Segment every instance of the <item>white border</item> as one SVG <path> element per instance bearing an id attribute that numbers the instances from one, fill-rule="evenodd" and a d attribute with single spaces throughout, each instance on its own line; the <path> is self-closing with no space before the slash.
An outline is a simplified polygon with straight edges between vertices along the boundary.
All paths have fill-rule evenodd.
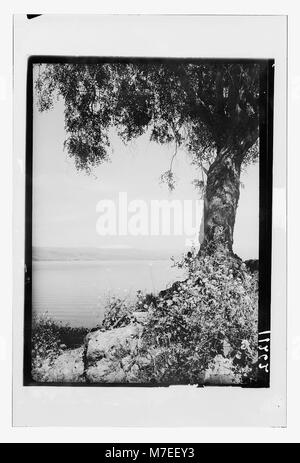
<path id="1" fill-rule="evenodd" d="M 299 154 L 300 70 L 299 50 L 300 36 L 300 4 L 294 0 L 275 2 L 271 0 L 253 0 L 249 3 L 238 0 L 216 0 L 212 2 L 199 2 L 199 0 L 186 0 L 182 2 L 174 0 L 154 0 L 142 2 L 138 0 L 112 0 L 108 2 L 99 2 L 99 0 L 87 0 L 83 3 L 75 0 L 54 0 L 41 2 L 36 0 L 11 0 L 0 5 L 0 49 L 1 53 L 0 70 L 0 117 L 2 158 L 1 156 L 0 183 L 1 193 L 0 197 L 1 217 L 0 237 L 1 273 L 1 301 L 0 320 L 0 367 L 2 375 L 0 385 L 0 440 L 6 442 L 171 442 L 299 442 L 300 430 L 299 418 L 300 414 L 299 388 L 300 372 L 300 343 L 299 278 L 300 242 L 298 237 L 300 224 L 299 205 L 299 182 L 300 160 Z M 12 195 L 11 182 L 12 166 L 12 13 L 25 13 L 29 11 L 47 13 L 84 13 L 125 13 L 232 14 L 289 14 L 289 111 L 288 143 L 289 147 L 288 176 L 288 345 L 288 429 L 260 428 L 141 428 L 59 428 L 12 428 L 11 413 L 11 333 L 12 329 L 11 314 L 12 276 L 11 277 Z"/>
<path id="2" fill-rule="evenodd" d="M 1 224 L 0 231 L 1 280 L 0 341 L 0 367 L 1 371 L 0 394 L 0 439 L 4 442 L 113 442 L 223 442 L 299 442 L 300 430 L 299 420 L 300 412 L 299 390 L 300 370 L 300 342 L 299 279 L 298 272 L 300 256 L 300 242 L 298 237 L 300 224 L 299 205 L 299 173 L 300 169 L 299 144 L 300 78 L 299 44 L 300 40 L 300 3 L 293 0 L 278 2 L 270 0 L 254 0 L 245 3 L 238 0 L 216 0 L 212 2 L 199 2 L 199 0 L 186 0 L 182 2 L 174 0 L 154 0 L 142 2 L 138 0 L 112 0 L 108 2 L 100 2 L 96 0 L 87 0 L 83 3 L 75 0 L 54 0 L 41 2 L 37 0 L 11 0 L 1 3 L 0 26 L 0 48 L 1 52 L 0 71 L 0 117 L 2 153 L 0 175 L 0 189 Z M 98 428 L 12 428 L 11 413 L 11 334 L 12 330 L 11 315 L 12 280 L 11 272 L 12 200 L 11 178 L 12 170 L 12 13 L 25 13 L 29 11 L 47 13 L 119 13 L 194 14 L 289 14 L 289 20 L 289 101 L 288 110 L 289 116 L 288 139 L 289 152 L 288 173 L 288 359 L 288 429 L 252 428 L 200 428 L 101 428 L 101 432 Z"/>
<path id="3" fill-rule="evenodd" d="M 12 289 L 11 266 L 11 179 L 12 165 L 10 153 L 12 148 L 11 103 L 12 86 L 11 82 L 12 68 L 11 46 L 12 42 L 12 19 L 10 15 L 14 12 L 39 11 L 51 13 L 56 12 L 83 12 L 83 4 L 72 0 L 55 0 L 43 2 L 43 11 L 40 2 L 30 1 L 12 0 L 1 5 L 0 26 L 1 41 L 0 84 L 0 120 L 2 131 L 2 143 L 3 155 L 1 161 L 1 216 L 2 222 L 0 230 L 1 236 L 0 245 L 2 262 L 1 273 L 1 292 L 0 331 L 0 368 L 3 373 L 0 385 L 0 434 L 2 442 L 61 442 L 65 441 L 74 442 L 113 442 L 176 442 L 180 441 L 193 442 L 225 441 L 238 442 L 298 442 L 300 407 L 299 395 L 300 363 L 300 340 L 299 336 L 300 312 L 298 306 L 299 280 L 297 268 L 300 256 L 300 245 L 298 237 L 299 223 L 298 191 L 299 185 L 300 157 L 297 155 L 298 145 L 300 98 L 300 66 L 298 45 L 300 41 L 300 20 L 299 4 L 293 0 L 282 2 L 255 0 L 245 4 L 237 0 L 216 0 L 212 3 L 200 4 L 199 0 L 188 0 L 184 2 L 152 0 L 149 4 L 135 0 L 112 0 L 108 3 L 102 4 L 95 0 L 84 2 L 85 11 L 104 13 L 118 12 L 123 13 L 223 13 L 289 14 L 289 136 L 288 193 L 289 205 L 288 222 L 289 252 L 288 313 L 288 398 L 289 408 L 287 429 L 237 428 L 233 429 L 189 428 L 101 428 L 101 432 L 96 428 L 17 428 L 13 429 L 11 423 L 11 297 Z"/>
<path id="4" fill-rule="evenodd" d="M 14 283 L 14 372 L 13 424 L 17 426 L 195 426 L 285 426 L 285 419 L 285 284 L 282 278 L 285 273 L 285 160 L 286 136 L 286 18 L 282 16 L 265 17 L 199 16 L 45 16 L 29 21 L 23 16 L 15 16 L 14 97 L 14 184 L 15 190 Z M 158 388 L 114 388 L 22 387 L 23 313 L 24 199 L 25 111 L 26 67 L 28 55 L 60 55 L 131 56 L 223 57 L 275 58 L 274 178 L 273 264 L 272 269 L 272 332 L 271 389 L 212 388 L 199 389 L 188 387 Z"/>

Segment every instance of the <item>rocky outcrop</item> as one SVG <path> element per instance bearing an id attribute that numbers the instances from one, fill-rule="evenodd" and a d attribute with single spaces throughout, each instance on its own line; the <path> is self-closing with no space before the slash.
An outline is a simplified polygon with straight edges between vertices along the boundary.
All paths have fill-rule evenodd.
<path id="1" fill-rule="evenodd" d="M 149 376 L 145 375 L 147 368 L 157 355 L 156 350 L 147 348 L 146 353 L 142 345 L 142 336 L 147 318 L 147 312 L 134 312 L 131 316 L 131 323 L 125 326 L 108 330 L 101 328 L 92 331 L 86 336 L 84 346 L 79 348 L 63 352 L 51 365 L 45 361 L 38 371 L 45 382 L 77 383 L 75 382 L 124 384 L 149 382 Z M 200 376 L 200 384 L 215 385 L 234 384 L 236 380 L 233 371 L 232 361 L 227 358 L 230 347 L 229 343 L 224 343 L 223 350 L 223 355 L 217 355 L 205 371 Z"/>
<path id="2" fill-rule="evenodd" d="M 143 383 L 143 376 L 141 373 L 145 367 L 149 365 L 156 353 L 153 349 L 146 355 L 142 351 L 142 335 L 144 328 L 144 324 L 147 318 L 147 312 L 135 312 L 132 317 L 132 323 L 124 327 L 104 331 L 100 329 L 90 333 L 86 336 L 85 347 L 83 356 L 85 380 L 89 383 Z M 233 373 L 231 361 L 226 358 L 229 344 L 224 347 L 224 355 L 218 355 L 201 376 L 201 383 L 209 385 L 232 384 L 236 381 Z"/>
<path id="3" fill-rule="evenodd" d="M 57 357 L 54 361 L 49 363 L 49 359 L 45 359 L 35 374 L 33 371 L 33 379 L 37 381 L 48 382 L 70 383 L 85 382 L 84 374 L 83 351 L 83 347 L 67 350 Z"/>
<path id="4" fill-rule="evenodd" d="M 83 356 L 84 368 L 84 373 L 86 381 L 90 383 L 127 383 L 141 382 L 140 369 L 150 362 L 150 358 L 146 358 L 141 355 L 142 339 L 141 339 L 147 314 L 144 312 L 137 312 L 132 315 L 132 322 L 126 326 L 105 331 L 100 329 L 90 333 L 86 336 Z"/>

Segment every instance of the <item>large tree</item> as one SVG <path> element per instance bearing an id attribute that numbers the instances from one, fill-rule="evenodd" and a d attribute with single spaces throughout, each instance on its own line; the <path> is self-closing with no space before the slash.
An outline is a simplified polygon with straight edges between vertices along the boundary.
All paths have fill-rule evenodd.
<path id="1" fill-rule="evenodd" d="M 193 161 L 201 170 L 203 176 L 194 183 L 200 188 L 204 201 L 204 239 L 202 247 L 220 240 L 232 251 L 234 226 L 240 191 L 240 177 L 242 166 L 255 161 L 258 156 L 259 122 L 259 81 L 264 66 L 262 62 L 206 61 L 147 60 L 117 62 L 45 64 L 37 65 L 35 85 L 38 98 L 37 103 L 40 111 L 49 110 L 57 96 L 62 96 L 65 103 L 65 129 L 67 135 L 65 145 L 78 170 L 89 171 L 109 158 L 110 128 L 114 127 L 125 143 L 146 132 L 150 132 L 150 139 L 161 144 L 174 143 L 174 153 L 169 170 L 161 177 L 168 182 L 170 188 L 174 187 L 172 164 L 178 148 L 184 149 L 192 155 Z"/>

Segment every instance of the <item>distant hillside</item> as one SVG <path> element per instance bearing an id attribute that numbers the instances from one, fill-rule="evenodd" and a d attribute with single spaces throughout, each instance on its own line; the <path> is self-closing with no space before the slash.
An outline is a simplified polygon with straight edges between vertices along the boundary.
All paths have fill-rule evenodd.
<path id="1" fill-rule="evenodd" d="M 173 256 L 178 256 L 178 250 L 173 252 L 170 250 L 161 250 L 157 251 L 153 250 L 125 249 L 118 249 L 114 248 L 110 249 L 96 248 L 79 248 L 47 247 L 34 247 L 32 253 L 32 257 L 34 261 L 82 261 L 121 260 L 164 260 L 169 259 Z"/>

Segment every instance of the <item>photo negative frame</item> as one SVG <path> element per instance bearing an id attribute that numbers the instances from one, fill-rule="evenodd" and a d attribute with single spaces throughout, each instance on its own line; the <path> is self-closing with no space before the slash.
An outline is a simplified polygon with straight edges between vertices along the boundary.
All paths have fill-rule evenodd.
<path id="1" fill-rule="evenodd" d="M 32 286 L 33 282 L 32 267 L 33 258 L 32 245 L 33 188 L 35 181 L 33 170 L 33 132 L 35 128 L 33 122 L 33 99 L 35 88 L 33 72 L 34 66 L 44 66 L 51 65 L 90 68 L 105 66 L 136 66 L 139 72 L 139 67 L 167 68 L 179 72 L 180 66 L 186 67 L 191 66 L 205 67 L 209 70 L 217 68 L 226 70 L 236 66 L 244 69 L 259 67 L 258 104 L 258 120 L 259 146 L 258 150 L 259 176 L 259 252 L 258 291 L 258 315 L 257 328 L 258 332 L 257 355 L 257 375 L 256 379 L 246 384 L 224 383 L 220 380 L 219 385 L 231 385 L 247 387 L 268 387 L 270 374 L 270 345 L 271 333 L 270 329 L 271 283 L 272 213 L 273 123 L 274 60 L 224 59 L 185 59 L 127 58 L 70 57 L 33 56 L 28 59 L 27 90 L 27 123 L 26 146 L 26 225 L 25 298 L 24 345 L 24 385 L 66 385 L 70 384 L 80 386 L 86 385 L 111 386 L 167 386 L 173 383 L 169 381 L 153 382 L 148 381 L 140 383 L 135 381 L 129 382 L 87 382 L 67 380 L 63 381 L 35 381 L 32 377 L 32 325 L 33 321 L 32 300 Z M 197 385 L 205 386 L 201 382 Z"/>

